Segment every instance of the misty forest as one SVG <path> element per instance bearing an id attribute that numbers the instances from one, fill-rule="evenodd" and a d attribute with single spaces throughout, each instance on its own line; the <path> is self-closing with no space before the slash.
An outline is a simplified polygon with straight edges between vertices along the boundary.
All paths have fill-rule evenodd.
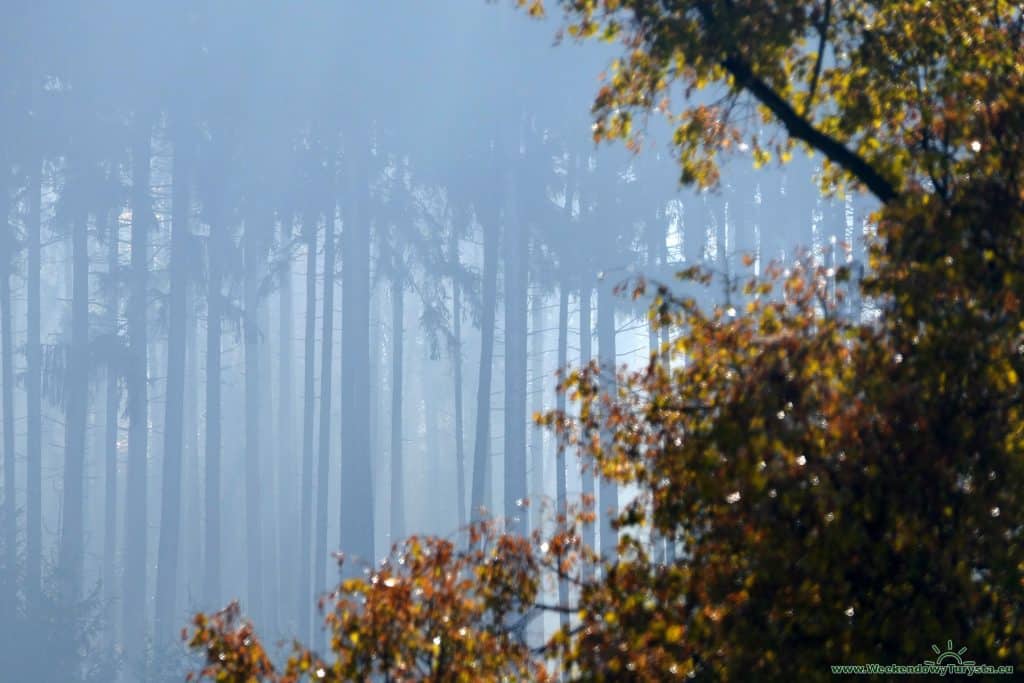
<path id="1" fill-rule="evenodd" d="M 651 111 L 632 123 L 644 133 L 627 144 L 594 144 L 619 115 L 590 108 L 619 46 L 560 39 L 559 15 L 481 2 L 70 2 L 52 0 L 8 6 L 0 62 L 0 481 L 0 681 L 180 681 L 202 661 L 182 638 L 197 612 L 213 614 L 234 600 L 277 663 L 296 639 L 322 655 L 347 647 L 323 623 L 323 596 L 346 577 L 376 585 L 393 547 L 411 536 L 447 539 L 457 548 L 473 548 L 467 527 L 496 520 L 505 535 L 551 534 L 570 509 L 592 503 L 598 520 L 580 528 L 595 565 L 625 556 L 615 515 L 643 515 L 632 502 L 646 481 L 575 457 L 553 424 L 563 413 L 585 423 L 599 412 L 576 374 L 563 392 L 564 368 L 595 368 L 594 381 L 615 396 L 615 375 L 658 365 L 666 377 L 711 363 L 699 349 L 673 345 L 677 335 L 699 328 L 665 311 L 673 292 L 697 292 L 696 306 L 728 323 L 762 305 L 742 283 L 807 271 L 821 273 L 821 298 L 806 305 L 830 325 L 879 329 L 888 314 L 885 293 L 860 291 L 883 194 L 855 167 L 851 174 L 873 191 L 822 192 L 845 159 L 796 148 L 789 163 L 762 165 L 758 143 L 734 139 L 710 183 L 680 174 L 679 138 L 648 102 L 623 96 L 622 105 Z M 531 612 L 518 638 L 535 647 L 587 616 L 566 603 L 594 595 L 563 577 L 537 588 L 536 602 L 564 606 Z M 803 136 L 731 98 L 742 79 L 724 59 L 734 81 L 687 92 L 695 106 L 728 107 L 755 137 Z M 682 566 L 700 554 L 702 536 L 659 532 L 660 521 L 634 539 L 653 567 Z M 688 657 L 685 671 L 717 679 L 713 658 Z M 687 616 L 687 631 L 659 630 L 669 644 L 702 634 Z M 756 504 L 743 486 L 724 497 L 730 509 Z M 706 287 L 679 283 L 675 274 L 700 266 Z M 792 451 L 814 466 L 817 440 Z M 329 666 L 310 675 L 362 678 Z M 575 648 L 565 656 L 579 672 L 588 666 Z M 430 670 L 444 670 L 438 636 Z M 656 481 L 646 505 L 660 511 Z M 488 619 L 510 624 L 514 608 Z M 682 438 L 704 438 L 698 422 Z M 874 579 L 849 579 L 866 592 Z"/>

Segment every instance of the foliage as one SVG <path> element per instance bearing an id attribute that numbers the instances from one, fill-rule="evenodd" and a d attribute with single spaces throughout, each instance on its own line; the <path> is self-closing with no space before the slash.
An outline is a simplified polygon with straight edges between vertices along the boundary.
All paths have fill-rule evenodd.
<path id="1" fill-rule="evenodd" d="M 1024 489 L 1020 411 L 1021 327 L 999 323 L 1010 311 L 963 306 L 974 327 L 955 315 L 954 301 L 918 302 L 916 318 L 900 314 L 899 286 L 891 285 L 887 315 L 880 324 L 843 320 L 832 280 L 846 275 L 804 265 L 747 283 L 745 312 L 721 305 L 710 312 L 661 285 L 652 314 L 658 324 L 686 330 L 669 348 L 673 369 L 658 361 L 639 371 L 620 373 L 617 396 L 604 394 L 597 365 L 571 373 L 562 386 L 580 407 L 578 420 L 551 412 L 542 420 L 583 451 L 602 475 L 633 485 L 641 493 L 619 515 L 619 556 L 592 579 L 578 569 L 599 561 L 577 542 L 585 514 L 568 521 L 546 542 L 498 535 L 466 552 L 441 539 L 412 539 L 372 576 L 343 582 L 327 620 L 337 661 L 328 665 L 298 646 L 281 681 L 321 669 L 329 680 L 362 680 L 384 672 L 394 680 L 543 679 L 539 652 L 555 655 L 562 669 L 581 680 L 655 680 L 667 672 L 715 680 L 826 678 L 831 663 L 917 663 L 939 642 L 954 639 L 982 663 L 1018 662 L 1024 653 L 1020 491 Z M 530 608 L 570 610 L 575 620 L 535 653 L 515 639 L 510 616 L 529 614 Z M 211 672 L 224 672 L 224 640 L 260 648 L 248 629 L 199 619 L 193 647 L 210 643 Z M 572 606 L 539 605 L 538 586 L 562 572 L 580 588 Z M 652 528 L 682 550 L 674 564 L 652 562 L 647 541 Z M 901 275 L 883 267 L 869 290 L 891 277 L 906 286 Z M 712 278 L 695 268 L 684 275 L 707 284 Z M 993 301 L 1020 296 L 1000 288 Z"/>
<path id="2" fill-rule="evenodd" d="M 977 660 L 993 664 L 1019 661 L 1024 652 L 1024 561 L 1018 543 L 1024 510 L 1019 411 L 1020 329 L 1017 324 L 987 333 L 950 313 L 950 302 L 916 302 L 926 317 L 889 314 L 879 325 L 848 322 L 835 315 L 825 269 L 795 268 L 782 280 L 781 291 L 773 297 L 769 283 L 750 282 L 746 315 L 721 306 L 706 314 L 689 298 L 675 298 L 663 287 L 658 322 L 686 328 L 670 352 L 688 362 L 669 372 L 660 363 L 620 377 L 617 397 L 602 395 L 595 368 L 569 377 L 568 386 L 581 405 L 581 424 L 572 439 L 586 448 L 604 476 L 635 484 L 641 493 L 621 514 L 622 557 L 597 590 L 582 599 L 587 614 L 623 610 L 629 616 L 588 622 L 589 635 L 567 650 L 567 661 L 610 678 L 630 662 L 640 671 L 676 670 L 717 680 L 826 678 L 831 663 L 919 663 L 933 644 L 953 638 Z M 645 524 L 682 546 L 682 558 L 670 567 L 656 566 L 634 548 Z M 591 656 L 594 642 L 605 652 L 628 652 L 636 660 Z"/>
<path id="3" fill-rule="evenodd" d="M 632 113 L 673 109 L 667 99 L 673 83 L 690 94 L 718 83 L 725 91 L 713 105 L 696 102 L 673 117 L 685 182 L 716 183 L 718 154 L 747 143 L 760 164 L 770 151 L 786 157 L 794 139 L 827 156 L 824 189 L 841 192 L 849 183 L 864 185 L 882 201 L 869 275 L 861 288 L 882 313 L 874 320 L 846 316 L 835 282 L 850 276 L 805 263 L 748 282 L 739 300 L 708 310 L 664 284 L 656 287 L 651 319 L 677 336 L 645 369 L 620 372 L 612 396 L 597 365 L 571 372 L 562 384 L 577 410 L 540 417 L 603 476 L 631 486 L 638 494 L 618 515 L 619 552 L 596 572 L 584 571 L 600 561 L 577 540 L 586 515 L 567 518 L 545 543 L 503 536 L 486 551 L 457 551 L 445 541 L 412 539 L 410 547 L 431 548 L 431 557 L 342 584 L 329 620 L 336 659 L 324 676 L 364 678 L 373 674 L 442 679 L 544 676 L 540 656 L 551 655 L 568 677 L 581 680 L 653 680 L 686 675 L 709 680 L 825 680 L 831 664 L 920 663 L 937 643 L 953 640 L 981 664 L 1013 664 L 1024 660 L 1024 417 L 1020 379 L 1024 370 L 1024 243 L 1024 195 L 1021 188 L 1023 14 L 1008 3 L 900 2 L 661 2 L 650 0 L 564 1 L 570 36 L 621 39 L 628 49 L 597 96 L 595 138 L 637 140 Z M 574 618 L 535 653 L 513 638 L 507 619 L 529 614 L 531 607 L 569 611 Z M 578 589 L 572 605 L 538 605 L 538 585 L 559 574 L 571 578 Z M 446 618 L 496 648 L 476 654 L 438 625 Z M 752 96 L 764 122 L 780 123 L 786 135 L 771 143 L 743 111 Z M 203 646 L 236 626 L 199 621 L 192 645 Z M 650 532 L 676 546 L 674 562 L 651 561 Z M 442 672 L 432 638 L 453 644 L 450 667 Z M 686 291 L 712 278 L 693 268 L 683 273 Z M 314 665 L 300 647 L 286 675 Z M 632 288 L 637 297 L 651 290 L 641 279 Z M 206 674 L 225 672 L 215 657 Z M 541 2 L 519 2 L 541 15 Z"/>
<path id="4" fill-rule="evenodd" d="M 625 52 L 611 67 L 595 101 L 594 140 L 625 139 L 635 146 L 643 135 L 633 124 L 634 114 L 658 110 L 672 123 L 684 181 L 710 185 L 718 181 L 718 155 L 750 145 L 756 165 L 776 156 L 788 159 L 794 139 L 825 156 L 830 165 L 822 186 L 831 190 L 851 176 L 886 203 L 905 190 L 927 186 L 942 196 L 951 196 L 954 185 L 968 173 L 991 175 L 1014 167 L 1021 152 L 1023 88 L 1020 55 L 1024 19 L 1018 6 L 1003 0 L 984 4 L 946 0 L 853 1 L 807 0 L 762 3 L 750 0 L 567 0 L 558 3 L 567 17 L 567 33 L 574 38 L 622 42 Z M 763 124 L 781 124 L 786 134 L 765 136 Z M 690 96 L 706 89 L 718 96 L 711 104 Z M 534 14 L 543 14 L 543 3 L 517 0 Z M 687 106 L 677 111 L 678 99 L 687 100 Z"/>
<path id="5" fill-rule="evenodd" d="M 325 620 L 335 658 L 330 662 L 295 642 L 291 656 L 279 674 L 249 624 L 241 620 L 237 603 L 211 617 L 196 615 L 189 643 L 193 649 L 205 651 L 206 665 L 201 674 L 220 681 L 370 680 L 380 678 L 391 681 L 469 681 L 507 679 L 548 680 L 548 675 L 523 638 L 538 594 L 541 569 L 548 564 L 549 553 L 538 553 L 532 540 L 500 533 L 494 525 L 482 523 L 471 527 L 468 550 L 447 539 L 413 537 L 394 547 L 388 559 L 362 577 L 345 579 L 334 593 L 321 600 L 321 608 L 330 605 Z"/>

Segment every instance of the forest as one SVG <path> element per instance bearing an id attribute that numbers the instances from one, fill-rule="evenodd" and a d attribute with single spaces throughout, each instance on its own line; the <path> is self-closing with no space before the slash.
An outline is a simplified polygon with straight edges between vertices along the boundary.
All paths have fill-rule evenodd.
<path id="1" fill-rule="evenodd" d="M 42 0 L 6 8 L 0 75 L 0 681 L 367 680 L 827 680 L 839 665 L 910 665 L 965 645 L 977 673 L 1011 673 L 1024 656 L 1024 424 L 1019 377 L 1024 371 L 1024 189 L 1019 185 L 1024 134 L 1024 14 L 1010 3 L 923 2 L 564 0 L 560 2 L 154 2 Z"/>

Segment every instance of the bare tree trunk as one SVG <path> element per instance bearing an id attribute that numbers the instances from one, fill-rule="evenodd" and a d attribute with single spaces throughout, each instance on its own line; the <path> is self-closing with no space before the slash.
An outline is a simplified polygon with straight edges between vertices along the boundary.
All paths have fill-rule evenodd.
<path id="1" fill-rule="evenodd" d="M 652 366 L 660 363 L 659 342 L 658 331 L 653 320 L 648 320 L 648 338 L 649 360 Z M 653 551 L 652 554 L 652 560 L 657 564 L 665 563 L 665 541 L 652 526 L 650 534 L 650 540 Z"/>
<path id="2" fill-rule="evenodd" d="M 526 227 L 519 223 L 516 209 L 517 194 L 513 179 L 510 175 L 505 218 L 507 241 L 505 253 L 505 292 L 504 367 L 505 381 L 504 404 L 504 491 L 505 528 L 508 532 L 526 536 L 529 530 L 529 512 L 524 507 L 527 495 L 526 448 L 527 315 L 528 278 L 527 274 L 528 242 Z"/>
<path id="3" fill-rule="evenodd" d="M 365 177 L 361 175 L 364 166 L 349 169 L 349 183 L 352 190 L 342 234 L 344 265 L 342 273 L 342 284 L 341 423 L 342 437 L 340 505 L 340 547 L 348 559 L 344 569 L 347 575 L 357 571 L 357 562 L 375 563 L 373 483 L 369 433 L 369 372 L 370 358 L 369 335 L 370 267 L 370 216 L 363 214 L 367 207 L 369 190 Z"/>
<path id="4" fill-rule="evenodd" d="M 109 650 L 113 648 L 116 633 L 114 608 L 115 602 L 116 561 L 117 461 L 120 398 L 119 385 L 119 374 L 116 368 L 108 364 L 106 371 L 105 420 L 104 443 L 104 539 L 102 581 L 105 604 L 104 633 L 104 647 Z M 107 241 L 108 251 L 108 277 L 110 281 L 108 287 L 106 330 L 113 340 L 118 335 L 119 309 L 119 233 L 118 218 L 116 214 L 110 217 Z"/>
<path id="5" fill-rule="evenodd" d="M 463 390 L 462 323 L 461 291 L 457 275 L 460 266 L 459 243 L 454 228 L 451 233 L 451 243 L 449 251 L 453 269 L 452 288 L 453 341 L 451 351 L 453 367 L 454 397 L 454 436 L 456 460 L 457 522 L 460 529 L 466 525 L 466 495 L 463 410 Z"/>
<path id="6" fill-rule="evenodd" d="M 259 287 L 264 255 L 262 247 L 261 231 L 265 230 L 263 210 L 253 207 L 245 223 L 243 241 L 245 270 L 244 299 L 245 435 L 245 509 L 248 612 L 258 618 L 263 615 L 263 566 L 264 560 L 261 541 L 261 498 L 260 485 L 261 439 L 260 418 L 261 384 L 260 361 L 261 331 L 259 327 Z"/>
<path id="7" fill-rule="evenodd" d="M 580 366 L 585 367 L 592 361 L 592 290 L 590 285 L 583 285 L 580 292 Z M 583 498 L 595 503 L 595 511 L 597 510 L 595 498 L 595 477 L 592 463 L 584 460 L 581 464 L 581 486 Z M 589 548 L 596 549 L 596 532 L 595 525 L 591 523 L 583 525 L 582 534 L 582 542 Z M 589 578 L 592 571 L 589 566 L 584 565 L 584 576 Z"/>
<path id="8" fill-rule="evenodd" d="M 493 354 L 494 350 L 495 312 L 497 305 L 498 248 L 500 239 L 500 230 L 496 215 L 488 215 L 483 230 L 484 250 L 480 361 L 476 403 L 476 416 L 473 473 L 470 518 L 473 523 L 482 519 L 490 480 L 489 475 L 491 449 L 490 436 L 491 393 Z"/>
<path id="9" fill-rule="evenodd" d="M 208 268 L 207 311 L 205 359 L 205 401 L 206 407 L 205 430 L 205 474 L 204 491 L 205 513 L 205 561 L 204 598 L 207 605 L 219 604 L 221 592 L 221 433 L 221 391 L 222 373 L 221 354 L 223 295 L 222 291 L 223 277 L 222 257 L 225 246 L 227 226 L 223 222 L 223 212 L 213 211 L 207 247 Z"/>
<path id="10" fill-rule="evenodd" d="M 184 587 L 186 604 L 193 605 L 202 597 L 203 563 L 202 519 L 201 514 L 202 498 L 199 456 L 199 410 L 201 403 L 200 394 L 196 306 L 197 290 L 191 282 L 186 291 L 187 329 L 186 335 L 183 464 L 183 476 L 184 486 L 182 558 L 179 562 L 179 570 L 183 580 L 178 585 Z M 192 247 L 189 258 L 201 258 Z"/>
<path id="11" fill-rule="evenodd" d="M 129 427 L 129 459 L 127 469 L 125 512 L 124 587 L 122 595 L 122 630 L 126 654 L 130 659 L 142 656 L 145 639 L 147 513 L 148 411 L 148 337 L 147 333 L 149 238 L 152 215 L 150 187 L 151 121 L 139 116 L 132 154 L 133 163 L 131 260 L 132 282 L 127 314 L 128 322 L 130 365 L 127 382 Z"/>
<path id="12" fill-rule="evenodd" d="M 667 269 L 667 262 L 668 258 L 665 231 L 660 223 L 653 222 L 648 224 L 646 235 L 647 247 L 647 266 L 650 271 L 650 276 L 660 278 Z M 649 362 L 653 367 L 661 363 L 662 357 L 660 352 L 659 331 L 656 322 L 652 317 L 648 316 L 648 340 Z M 652 548 L 652 558 L 655 563 L 663 564 L 665 560 L 665 541 L 653 526 L 650 533 L 650 541 Z"/>
<path id="13" fill-rule="evenodd" d="M 311 211 L 305 215 L 306 261 L 305 297 L 306 301 L 304 342 L 303 441 L 300 499 L 300 541 L 298 550 L 299 574 L 298 591 L 299 639 L 308 643 L 311 639 L 311 609 L 312 599 L 310 553 L 312 533 L 313 485 L 313 436 L 315 417 L 315 352 L 317 233 L 318 215 Z M 318 585 L 317 590 L 323 589 Z"/>
<path id="14" fill-rule="evenodd" d="M 275 554 L 277 547 L 275 524 L 280 522 L 279 509 L 271 482 L 278 476 L 273 415 L 273 400 L 276 388 L 272 375 L 272 347 L 269 296 L 261 295 L 258 302 L 258 323 L 260 334 L 258 361 L 260 384 L 258 411 L 261 433 L 260 438 L 266 440 L 266 445 L 261 451 L 260 476 L 261 482 L 268 482 L 264 489 L 261 484 L 260 506 L 260 529 L 263 564 L 269 571 L 262 584 L 261 620 L 268 633 L 279 633 L 278 613 L 280 602 L 277 598 L 277 583 L 274 571 L 277 565 Z M 274 229 L 272 213 L 266 217 L 268 222 L 260 226 L 268 242 L 272 240 Z M 264 243 L 261 252 L 265 264 L 269 264 L 268 244 Z M 266 268 L 263 275 L 269 275 Z"/>
<path id="15" fill-rule="evenodd" d="M 662 355 L 661 361 L 667 373 L 671 371 L 671 363 L 670 340 L 671 342 L 670 329 L 667 325 L 660 328 L 661 335 Z M 674 562 L 676 557 L 675 546 L 675 537 L 669 536 L 664 539 L 664 559 L 665 563 L 670 564 Z"/>
<path id="16" fill-rule="evenodd" d="M 327 559 L 327 542 L 328 486 L 330 473 L 331 419 L 334 293 L 336 260 L 335 245 L 335 208 L 331 203 L 325 213 L 324 262 L 324 276 L 323 280 L 319 425 L 316 509 L 316 531 L 314 561 L 314 590 L 318 593 L 327 589 L 325 573 Z M 314 628 L 315 650 L 322 651 L 324 643 L 324 632 L 322 628 Z"/>
<path id="17" fill-rule="evenodd" d="M 26 602 L 31 607 L 39 605 L 41 587 L 42 499 L 41 473 L 42 467 L 41 374 L 41 298 L 40 294 L 41 250 L 41 186 L 42 164 L 37 158 L 31 168 L 28 183 L 28 214 L 26 218 L 27 262 L 27 296 L 26 385 L 27 414 L 26 437 L 27 482 L 26 495 L 26 575 L 25 588 Z"/>
<path id="18" fill-rule="evenodd" d="M 419 375 L 421 379 L 420 394 L 424 424 L 423 456 L 420 462 L 426 470 L 424 478 L 429 491 L 439 492 L 443 490 L 440 477 L 442 462 L 440 451 L 439 428 L 440 416 L 439 412 L 440 402 L 433 399 L 428 389 L 433 383 L 432 372 L 436 366 L 427 348 L 428 344 L 423 344 L 425 353 L 420 356 Z M 448 499 L 430 507 L 430 513 L 423 517 L 425 528 L 420 528 L 427 533 L 440 534 L 450 531 L 450 525 L 445 519 Z"/>
<path id="19" fill-rule="evenodd" d="M 560 284 L 559 291 L 558 337 L 557 361 L 559 370 L 563 371 L 567 366 L 568 308 L 569 290 Z M 566 451 L 564 443 L 559 439 L 556 454 L 556 516 L 564 518 L 567 513 L 567 488 Z M 564 577 L 560 577 L 558 584 L 558 604 L 564 606 L 569 605 L 568 583 Z M 558 391 L 556 397 L 556 411 L 560 413 L 564 412 L 566 408 L 566 399 L 565 392 Z M 569 614 L 563 610 L 560 615 L 560 623 L 563 628 L 569 627 Z"/>
<path id="20" fill-rule="evenodd" d="M 188 282 L 187 260 L 190 203 L 188 188 L 188 135 L 179 128 L 175 141 L 173 179 L 173 205 L 169 273 L 167 365 L 160 527 L 158 550 L 154 639 L 159 647 L 175 643 L 179 624 L 176 613 L 180 537 L 181 533 L 181 494 L 186 336 L 188 323 L 186 303 Z"/>
<path id="21" fill-rule="evenodd" d="M 89 296 L 88 217 L 82 201 L 84 168 L 78 168 L 72 182 L 76 182 L 72 223 L 72 292 L 71 337 L 68 357 L 66 415 L 66 433 L 64 467 L 64 479 L 59 563 L 63 587 L 62 598 L 72 604 L 81 598 L 84 561 L 84 472 L 88 394 L 89 329 L 88 312 Z"/>
<path id="22" fill-rule="evenodd" d="M 405 502 L 403 448 L 402 442 L 404 422 L 403 417 L 403 366 L 404 344 L 404 291 L 400 276 L 395 274 L 392 283 L 392 371 L 391 394 L 391 486 L 390 498 L 391 534 L 392 543 L 398 542 L 405 537 Z"/>
<path id="23" fill-rule="evenodd" d="M 291 246 L 294 217 L 290 212 L 281 217 L 281 243 L 285 250 L 285 259 L 280 268 L 279 309 L 278 313 L 279 331 L 278 433 L 277 465 L 278 527 L 278 606 L 281 626 L 288 625 L 288 630 L 293 631 L 290 623 L 291 607 L 294 603 L 295 565 L 294 526 L 297 516 L 293 496 L 296 486 L 292 448 L 294 434 L 292 358 L 293 354 L 293 303 Z"/>
<path id="24" fill-rule="evenodd" d="M 544 329 L 543 295 L 538 291 L 532 298 L 530 309 L 530 332 L 532 351 L 529 358 L 530 370 L 529 374 L 532 381 L 528 383 L 530 410 L 526 420 L 529 426 L 530 454 L 530 496 L 533 502 L 531 506 L 531 529 L 539 528 L 543 523 L 543 507 L 540 503 L 545 494 L 545 475 L 546 459 L 543 451 L 544 439 L 544 432 L 533 423 L 530 416 L 542 412 L 545 386 L 544 349 L 545 338 Z"/>
<path id="25" fill-rule="evenodd" d="M 615 396 L 617 383 L 616 372 L 617 357 L 616 352 L 615 304 L 613 286 L 607 276 L 602 282 L 598 292 L 598 324 L 601 392 L 609 396 Z M 607 559 L 614 557 L 616 551 L 618 534 L 611 524 L 618 511 L 618 488 L 616 482 L 602 477 L 599 485 L 600 501 L 599 511 L 601 520 L 600 547 L 602 556 Z M 610 434 L 604 433 L 601 437 L 607 449 L 610 442 Z"/>
<path id="26" fill-rule="evenodd" d="M 0 240 L 0 355 L 2 359 L 2 393 L 3 471 L 4 486 L 3 493 L 3 520 L 4 552 L 2 576 L 4 587 L 0 599 L 13 610 L 16 595 L 17 539 L 16 507 L 14 431 L 13 388 L 14 377 L 13 366 L 14 361 L 10 281 L 14 249 L 13 228 L 7 221 L 9 212 L 7 186 L 0 185 Z"/>

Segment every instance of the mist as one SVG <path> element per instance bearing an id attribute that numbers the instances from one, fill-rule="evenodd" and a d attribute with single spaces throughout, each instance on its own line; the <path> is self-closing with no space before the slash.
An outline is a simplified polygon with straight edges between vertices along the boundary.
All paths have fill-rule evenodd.
<path id="1" fill-rule="evenodd" d="M 593 144 L 589 105 L 615 52 L 592 45 L 554 44 L 558 21 L 535 21 L 508 5 L 471 0 L 429 2 L 73 2 L 49 0 L 6 7 L 0 71 L 0 430 L 1 434 L 0 651 L 4 681 L 180 681 L 193 663 L 179 636 L 195 611 L 214 611 L 236 598 L 271 643 L 296 637 L 323 649 L 324 637 L 316 600 L 346 573 L 361 573 L 411 533 L 456 536 L 466 524 L 490 515 L 523 533 L 549 522 L 560 482 L 570 500 L 595 493 L 601 510 L 623 504 L 629 495 L 581 471 L 575 457 L 558 473 L 554 436 L 534 426 L 533 415 L 557 407 L 557 372 L 562 365 L 643 365 L 668 337 L 651 331 L 647 305 L 615 290 L 637 277 L 671 284 L 675 272 L 701 263 L 732 283 L 803 254 L 822 265 L 863 264 L 870 205 L 855 197 L 822 197 L 816 189 L 820 160 L 801 155 L 787 166 L 754 172 L 748 150 L 737 149 L 718 189 L 681 188 L 667 127 L 652 118 L 642 151 Z M 717 302 L 733 295 L 727 284 L 705 294 Z M 604 526 L 595 541 L 604 548 L 613 531 Z"/>

